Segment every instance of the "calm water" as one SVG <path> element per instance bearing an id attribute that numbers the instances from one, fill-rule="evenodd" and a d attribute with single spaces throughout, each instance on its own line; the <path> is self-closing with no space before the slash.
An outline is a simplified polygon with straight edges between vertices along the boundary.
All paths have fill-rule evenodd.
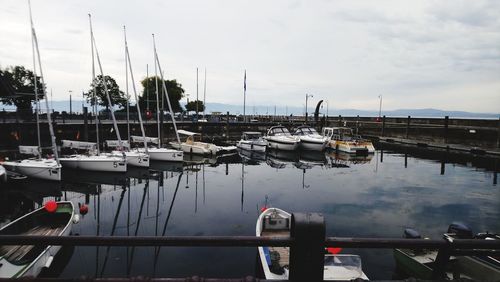
<path id="1" fill-rule="evenodd" d="M 217 160 L 196 158 L 181 166 L 177 165 L 154 164 L 156 171 L 135 170 L 126 176 L 92 173 L 63 171 L 65 179 L 61 185 L 28 182 L 1 191 L 0 219 L 3 224 L 52 198 L 69 199 L 76 204 L 88 203 L 89 211 L 73 229 L 73 235 L 255 235 L 255 224 L 259 208 L 266 204 L 290 211 L 320 212 L 325 216 L 328 236 L 359 237 L 401 237 L 403 227 L 414 227 L 428 237 L 439 238 L 451 221 L 461 221 L 470 225 L 474 231 L 500 231 L 500 190 L 497 184 L 498 160 L 466 158 L 423 151 L 390 151 L 386 148 L 369 157 L 353 158 L 343 155 L 273 153 L 267 156 L 255 155 L 224 157 Z M 74 277 L 83 275 L 101 277 L 133 276 L 182 277 L 197 275 L 205 277 L 241 277 L 256 274 L 257 249 L 253 248 L 188 248 L 76 247 L 62 250 L 54 265 L 44 276 Z M 394 264 L 391 250 L 348 249 L 344 253 L 356 253 L 361 255 L 365 272 L 372 279 L 388 279 L 394 276 Z"/>

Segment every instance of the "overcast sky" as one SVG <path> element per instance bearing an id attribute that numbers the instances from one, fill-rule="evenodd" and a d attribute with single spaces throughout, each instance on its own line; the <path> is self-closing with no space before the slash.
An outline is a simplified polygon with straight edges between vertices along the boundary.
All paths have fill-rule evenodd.
<path id="1" fill-rule="evenodd" d="M 321 99 L 328 100 L 330 108 L 378 109 L 379 95 L 383 94 L 383 109 L 418 108 L 500 113 L 500 0 L 382 1 L 266 1 L 225 1 L 90 1 L 32 0 L 33 15 L 40 46 L 46 82 L 54 93 L 54 100 L 67 100 L 69 89 L 75 94 L 88 89 L 91 81 L 91 62 L 88 13 L 92 13 L 94 33 L 105 73 L 115 78 L 123 90 L 125 85 L 123 25 L 127 25 L 127 33 L 136 84 L 146 76 L 146 64 L 153 65 L 152 38 L 150 34 L 155 33 L 160 60 L 167 79 L 177 79 L 193 100 L 196 96 L 196 67 L 200 68 L 199 95 L 202 100 L 204 68 L 207 67 L 207 102 L 243 104 L 243 72 L 247 69 L 247 105 L 304 106 L 306 93 L 314 94 L 310 105 Z M 23 65 L 32 68 L 31 42 L 27 1 L 2 0 L 0 7 L 0 67 Z"/>

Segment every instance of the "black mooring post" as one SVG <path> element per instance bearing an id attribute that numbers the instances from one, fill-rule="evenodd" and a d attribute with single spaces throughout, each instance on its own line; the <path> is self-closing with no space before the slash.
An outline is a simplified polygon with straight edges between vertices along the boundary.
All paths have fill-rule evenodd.
<path id="1" fill-rule="evenodd" d="M 89 130 L 88 125 L 88 109 L 87 107 L 83 107 L 83 117 L 84 127 L 83 140 L 87 141 L 89 140 L 88 137 Z"/>
<path id="2" fill-rule="evenodd" d="M 446 265 L 448 264 L 450 256 L 450 247 L 446 247 L 440 248 L 436 257 L 436 259 L 434 263 L 434 266 L 432 275 L 432 279 L 441 279 L 445 277 L 445 273 Z"/>
<path id="3" fill-rule="evenodd" d="M 290 255 L 289 262 L 290 270 L 289 277 L 290 281 L 323 281 L 324 276 L 325 232 L 325 223 L 323 215 L 316 213 L 292 213 L 291 236 L 295 241 L 290 250 Z"/>
<path id="4" fill-rule="evenodd" d="M 343 116 L 339 115 L 338 122 L 338 127 L 342 127 L 342 117 Z"/>
<path id="5" fill-rule="evenodd" d="M 382 118 L 382 123 L 381 136 L 383 137 L 385 132 L 386 118 L 385 114 Z"/>
<path id="6" fill-rule="evenodd" d="M 445 116 L 444 121 L 444 143 L 447 143 L 448 141 L 448 132 L 449 120 L 449 116 Z"/>
<path id="7" fill-rule="evenodd" d="M 406 134 L 406 138 L 407 140 L 409 136 L 410 124 L 411 120 L 411 116 L 408 116 L 407 119 Z"/>
<path id="8" fill-rule="evenodd" d="M 226 126 L 226 140 L 229 140 L 229 111 L 227 111 L 226 117 L 227 115 Z"/>

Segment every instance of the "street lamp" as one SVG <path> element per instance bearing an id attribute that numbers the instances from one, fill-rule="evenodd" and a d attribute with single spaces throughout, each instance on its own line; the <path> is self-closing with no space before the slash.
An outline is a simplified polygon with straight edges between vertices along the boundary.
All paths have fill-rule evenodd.
<path id="1" fill-rule="evenodd" d="M 378 121 L 382 120 L 381 119 L 381 115 L 382 99 L 382 95 L 377 96 L 379 97 L 379 108 Z"/>
<path id="2" fill-rule="evenodd" d="M 305 114 L 305 121 L 307 124 L 308 117 L 307 106 L 308 98 L 312 98 L 314 96 L 311 94 L 306 94 L 305 99 L 306 97 L 306 102 L 305 109 L 306 107 L 305 111 L 306 109 Z"/>

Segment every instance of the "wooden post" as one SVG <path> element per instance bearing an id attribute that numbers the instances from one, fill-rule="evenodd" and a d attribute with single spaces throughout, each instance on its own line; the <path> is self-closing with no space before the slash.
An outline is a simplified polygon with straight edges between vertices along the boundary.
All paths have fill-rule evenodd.
<path id="1" fill-rule="evenodd" d="M 290 270 L 289 277 L 290 281 L 323 281 L 324 275 L 324 256 L 325 250 L 324 246 L 325 236 L 325 222 L 323 216 L 318 213 L 293 213 L 291 220 L 290 235 L 295 241 L 294 245 L 290 247 L 290 259 L 289 257 Z"/>
<path id="2" fill-rule="evenodd" d="M 411 116 L 409 115 L 407 118 L 406 134 L 406 139 L 410 138 L 409 137 L 410 124 L 411 120 Z"/>
<path id="3" fill-rule="evenodd" d="M 448 141 L 448 132 L 449 120 L 449 116 L 445 116 L 444 121 L 444 143 L 447 143 Z"/>
<path id="4" fill-rule="evenodd" d="M 83 107 L 83 119 L 84 125 L 83 140 L 87 141 L 88 142 L 88 109 L 87 107 Z"/>
<path id="5" fill-rule="evenodd" d="M 226 140 L 229 140 L 229 111 L 227 111 L 227 115 L 226 126 Z"/>
<path id="6" fill-rule="evenodd" d="M 500 119 L 499 117 L 498 123 L 498 127 L 497 142 L 497 147 L 500 148 Z"/>
<path id="7" fill-rule="evenodd" d="M 385 134 L 386 116 L 384 115 L 382 118 L 382 123 L 381 136 L 383 137 Z"/>

